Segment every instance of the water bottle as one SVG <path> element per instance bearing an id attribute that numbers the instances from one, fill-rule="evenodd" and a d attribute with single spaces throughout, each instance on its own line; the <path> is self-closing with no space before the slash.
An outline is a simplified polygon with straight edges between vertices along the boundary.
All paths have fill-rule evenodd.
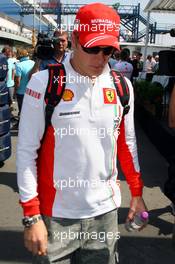
<path id="1" fill-rule="evenodd" d="M 138 214 L 135 215 L 133 219 L 128 222 L 125 223 L 125 227 L 127 231 L 131 232 L 131 231 L 140 229 L 142 226 L 148 222 L 148 218 L 149 216 L 148 212 L 144 211 L 145 212 L 142 212 Z"/>

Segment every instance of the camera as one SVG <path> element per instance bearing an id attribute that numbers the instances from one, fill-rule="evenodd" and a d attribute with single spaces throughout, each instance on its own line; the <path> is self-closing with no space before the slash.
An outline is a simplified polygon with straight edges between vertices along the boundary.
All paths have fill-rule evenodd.
<path id="1" fill-rule="evenodd" d="M 53 38 L 52 38 L 46 33 L 40 33 L 38 34 L 37 43 L 35 49 L 35 54 L 38 59 L 47 60 L 47 59 L 51 59 L 53 56 L 54 52 L 54 48 L 53 44 L 54 42 Z"/>
<path id="2" fill-rule="evenodd" d="M 171 37 L 175 37 L 175 28 L 172 28 L 170 31 L 170 35 Z"/>

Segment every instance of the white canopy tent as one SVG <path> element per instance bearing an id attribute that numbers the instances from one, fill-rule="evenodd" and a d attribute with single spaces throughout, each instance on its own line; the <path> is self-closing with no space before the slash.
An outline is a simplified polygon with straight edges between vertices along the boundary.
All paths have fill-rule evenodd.
<path id="1" fill-rule="evenodd" d="M 144 10 L 146 12 L 175 12 L 175 1 L 173 0 L 151 0 L 147 5 Z"/>
<path id="2" fill-rule="evenodd" d="M 153 12 L 166 12 L 175 13 L 175 0 L 150 0 L 144 10 L 146 12 L 148 12 L 147 17 L 147 21 L 146 38 L 145 43 L 144 60 L 144 69 L 145 67 L 145 63 L 147 54 L 147 50 L 149 39 L 149 31 L 150 13 Z"/>

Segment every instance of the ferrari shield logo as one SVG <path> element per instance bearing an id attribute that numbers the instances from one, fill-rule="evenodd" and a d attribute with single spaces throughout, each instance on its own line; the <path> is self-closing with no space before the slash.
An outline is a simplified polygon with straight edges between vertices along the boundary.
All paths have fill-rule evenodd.
<path id="1" fill-rule="evenodd" d="M 115 90 L 110 88 L 103 88 L 104 103 L 107 104 L 115 104 L 117 103 Z"/>

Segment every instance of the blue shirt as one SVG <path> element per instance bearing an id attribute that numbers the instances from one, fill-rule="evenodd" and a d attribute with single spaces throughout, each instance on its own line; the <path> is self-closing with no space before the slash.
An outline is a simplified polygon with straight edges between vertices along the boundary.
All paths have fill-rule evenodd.
<path id="1" fill-rule="evenodd" d="M 29 80 L 29 74 L 34 65 L 34 61 L 30 60 L 29 57 L 24 57 L 22 58 L 21 58 L 19 63 L 16 64 L 16 75 L 17 77 L 21 77 L 20 84 L 20 85 L 17 89 L 17 94 L 19 94 L 23 95 L 25 92 L 27 84 Z"/>
<path id="2" fill-rule="evenodd" d="M 45 70 L 46 69 L 48 64 L 56 64 L 60 63 L 56 60 L 57 59 L 53 57 L 53 58 L 46 60 L 42 60 L 42 61 L 40 65 L 40 71 L 43 70 Z M 61 63 L 64 62 L 65 59 L 68 53 L 66 52 L 65 52 L 63 57 L 61 61 Z"/>

